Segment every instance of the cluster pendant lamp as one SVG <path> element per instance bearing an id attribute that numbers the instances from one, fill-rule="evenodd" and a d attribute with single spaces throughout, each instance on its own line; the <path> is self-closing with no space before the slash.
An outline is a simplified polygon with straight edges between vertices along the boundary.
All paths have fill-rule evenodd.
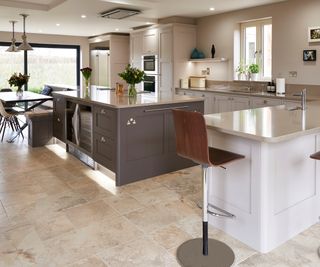
<path id="1" fill-rule="evenodd" d="M 19 15 L 23 17 L 23 28 L 22 43 L 17 47 L 16 48 L 15 42 L 16 42 L 14 30 L 14 26 L 17 21 L 10 21 L 11 24 L 12 22 L 12 30 L 13 28 L 11 44 L 7 50 L 5 51 L 9 52 L 13 52 L 24 51 L 33 50 L 33 49 L 29 43 L 27 42 L 27 38 L 25 30 L 25 23 L 26 17 L 29 15 L 25 14 L 21 14 Z"/>

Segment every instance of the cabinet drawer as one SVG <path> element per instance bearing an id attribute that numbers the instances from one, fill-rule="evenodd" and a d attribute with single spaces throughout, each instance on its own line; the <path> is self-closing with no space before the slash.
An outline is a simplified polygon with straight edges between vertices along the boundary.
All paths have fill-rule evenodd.
<path id="1" fill-rule="evenodd" d="M 100 164 L 113 171 L 115 170 L 115 143 L 113 139 L 105 135 L 103 135 L 95 133 L 93 141 L 94 143 L 93 159 Z"/>
<path id="2" fill-rule="evenodd" d="M 64 142 L 65 142 L 65 123 L 64 116 L 56 113 L 53 116 L 53 136 Z"/>
<path id="3" fill-rule="evenodd" d="M 94 132 L 98 132 L 102 134 L 107 135 L 112 138 L 114 131 L 115 133 L 115 115 L 116 115 L 115 111 L 104 107 L 100 107 L 98 106 L 94 108 Z"/>

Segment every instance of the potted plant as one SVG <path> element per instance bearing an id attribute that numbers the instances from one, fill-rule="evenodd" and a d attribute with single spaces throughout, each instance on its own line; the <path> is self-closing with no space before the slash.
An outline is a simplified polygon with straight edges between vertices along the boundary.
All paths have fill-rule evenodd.
<path id="1" fill-rule="evenodd" d="M 241 61 L 239 65 L 236 69 L 236 71 L 238 74 L 238 80 L 246 80 L 248 69 L 246 65 L 243 65 L 245 64 Z"/>
<path id="2" fill-rule="evenodd" d="M 15 73 L 9 78 L 8 82 L 10 86 L 14 86 L 18 87 L 16 92 L 17 96 L 22 96 L 23 93 L 22 86 L 28 83 L 29 79 L 29 77 L 28 75 L 24 75 L 20 73 L 19 74 Z"/>
<path id="3" fill-rule="evenodd" d="M 118 74 L 128 85 L 129 83 L 129 96 L 134 97 L 136 96 L 137 92 L 135 86 L 135 84 L 142 82 L 145 78 L 146 75 L 145 72 L 137 68 L 132 67 L 130 66 L 132 65 L 128 64 L 123 72 Z"/>
<path id="4" fill-rule="evenodd" d="M 258 79 L 258 74 L 260 70 L 259 65 L 257 64 L 252 64 L 249 66 L 249 70 L 250 76 L 252 81 L 257 81 Z"/>

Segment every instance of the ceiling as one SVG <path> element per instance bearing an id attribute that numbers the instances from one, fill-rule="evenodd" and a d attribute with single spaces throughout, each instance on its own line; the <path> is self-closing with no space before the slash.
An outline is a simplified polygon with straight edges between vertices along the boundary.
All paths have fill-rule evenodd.
<path id="1" fill-rule="evenodd" d="M 284 1 L 286 0 L 185 0 L 0 0 L 0 31 L 11 31 L 10 20 L 17 20 L 16 31 L 22 32 L 22 18 L 18 14 L 25 13 L 31 15 L 27 18 L 26 25 L 26 32 L 83 36 L 91 36 L 111 32 L 130 32 L 131 28 L 141 26 L 150 23 L 156 23 L 158 19 L 173 16 L 179 16 L 196 18 L 221 13 L 229 11 Z M 121 20 L 116 20 L 101 18 L 97 15 L 101 12 L 118 7 L 127 8 L 131 8 L 141 10 L 141 14 L 137 15 Z M 209 10 L 210 7 L 215 7 L 214 11 Z M 85 18 L 80 17 L 85 14 Z"/>

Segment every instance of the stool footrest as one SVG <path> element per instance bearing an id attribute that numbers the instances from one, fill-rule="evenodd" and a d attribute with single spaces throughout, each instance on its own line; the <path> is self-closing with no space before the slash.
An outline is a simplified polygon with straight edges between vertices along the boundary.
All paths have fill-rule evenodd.
<path id="1" fill-rule="evenodd" d="M 208 214 L 209 214 L 216 217 L 222 217 L 234 219 L 237 217 L 234 214 L 230 213 L 227 211 L 213 205 L 209 203 L 208 202 L 208 212 L 207 210 Z M 197 203 L 197 205 L 201 210 L 202 208 L 202 203 Z M 212 208 L 218 211 L 219 211 L 219 213 L 211 211 L 210 209 L 209 211 L 209 208 Z"/>

